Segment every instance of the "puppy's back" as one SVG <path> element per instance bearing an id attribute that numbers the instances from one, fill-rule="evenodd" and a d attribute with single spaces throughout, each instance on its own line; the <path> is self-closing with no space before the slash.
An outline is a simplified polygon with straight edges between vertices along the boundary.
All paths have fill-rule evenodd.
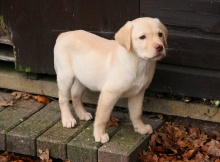
<path id="1" fill-rule="evenodd" d="M 56 45 L 60 45 L 66 48 L 68 46 L 72 48 L 88 48 L 97 49 L 110 50 L 114 45 L 115 47 L 116 43 L 115 41 L 106 39 L 86 31 L 82 30 L 77 30 L 73 31 L 70 31 L 62 33 L 59 35 L 56 41 Z M 106 49 L 107 48 L 109 49 Z"/>

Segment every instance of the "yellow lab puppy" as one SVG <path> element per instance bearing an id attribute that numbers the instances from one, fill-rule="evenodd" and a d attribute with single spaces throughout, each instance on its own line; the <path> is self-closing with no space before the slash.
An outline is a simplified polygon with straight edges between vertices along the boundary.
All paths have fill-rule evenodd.
<path id="1" fill-rule="evenodd" d="M 152 133 L 152 128 L 149 124 L 144 124 L 142 120 L 142 104 L 145 90 L 150 84 L 154 74 L 156 61 L 166 56 L 166 49 L 167 29 L 157 18 L 139 18 L 128 22 L 115 34 L 115 40 L 108 40 L 82 30 L 66 32 L 59 35 L 54 48 L 54 60 L 55 70 L 57 74 L 57 80 L 59 92 L 59 102 L 61 113 L 62 122 L 63 126 L 68 128 L 73 127 L 77 124 L 70 111 L 69 98 L 70 91 L 74 108 L 77 115 L 81 120 L 92 120 L 92 115 L 85 110 L 81 101 L 81 99 L 83 92 L 86 87 L 93 91 L 101 91 L 98 103 L 94 125 L 94 133 L 95 141 L 103 143 L 107 142 L 110 138 L 106 132 L 106 125 L 110 117 L 111 112 L 116 102 L 120 98 L 128 98 L 128 104 L 131 120 L 135 131 L 144 134 L 148 134 Z"/>

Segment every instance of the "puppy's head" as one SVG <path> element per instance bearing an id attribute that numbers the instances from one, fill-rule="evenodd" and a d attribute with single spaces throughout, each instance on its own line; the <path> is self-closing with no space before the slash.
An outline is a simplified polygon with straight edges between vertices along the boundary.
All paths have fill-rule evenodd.
<path id="1" fill-rule="evenodd" d="M 115 40 L 121 45 L 125 47 L 128 51 L 131 51 L 135 53 L 140 57 L 147 60 L 152 60 L 156 61 L 166 56 L 167 38 L 167 32 L 168 34 L 166 27 L 161 23 L 159 19 L 155 18 L 148 18 L 144 17 L 146 18 L 139 18 L 132 21 L 127 22 L 116 34 L 115 36 Z"/>

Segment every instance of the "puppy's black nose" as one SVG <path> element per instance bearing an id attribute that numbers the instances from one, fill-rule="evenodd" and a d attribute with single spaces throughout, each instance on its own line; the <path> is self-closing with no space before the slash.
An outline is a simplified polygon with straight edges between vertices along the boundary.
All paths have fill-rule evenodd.
<path id="1" fill-rule="evenodd" d="M 157 44 L 155 47 L 156 51 L 161 52 L 163 50 L 163 46 L 161 44 Z"/>

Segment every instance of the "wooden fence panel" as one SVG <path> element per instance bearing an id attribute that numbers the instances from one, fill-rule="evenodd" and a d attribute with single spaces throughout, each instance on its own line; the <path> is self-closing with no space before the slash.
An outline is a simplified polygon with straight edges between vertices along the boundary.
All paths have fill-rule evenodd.
<path id="1" fill-rule="evenodd" d="M 16 70 L 37 73 L 55 74 L 53 66 L 53 48 L 57 34 L 62 31 L 82 29 L 96 33 L 100 35 L 113 38 L 113 33 L 117 31 L 126 21 L 139 17 L 139 1 L 127 0 L 114 0 L 110 1 L 106 0 L 95 0 L 91 1 L 81 0 L 41 0 L 37 1 L 23 0 L 4 0 L 4 16 L 7 20 L 7 23 L 11 31 L 16 54 Z"/>
<path id="2" fill-rule="evenodd" d="M 193 28 L 201 30 L 208 32 L 216 33 L 220 33 L 220 1 L 218 0 L 183 0 L 185 1 L 179 0 L 153 0 L 155 1 L 147 0 L 140 0 L 140 10 L 141 16 L 150 16 L 154 17 L 155 16 L 159 18 L 163 19 L 164 23 L 172 26 L 176 26 L 188 28 Z"/>

